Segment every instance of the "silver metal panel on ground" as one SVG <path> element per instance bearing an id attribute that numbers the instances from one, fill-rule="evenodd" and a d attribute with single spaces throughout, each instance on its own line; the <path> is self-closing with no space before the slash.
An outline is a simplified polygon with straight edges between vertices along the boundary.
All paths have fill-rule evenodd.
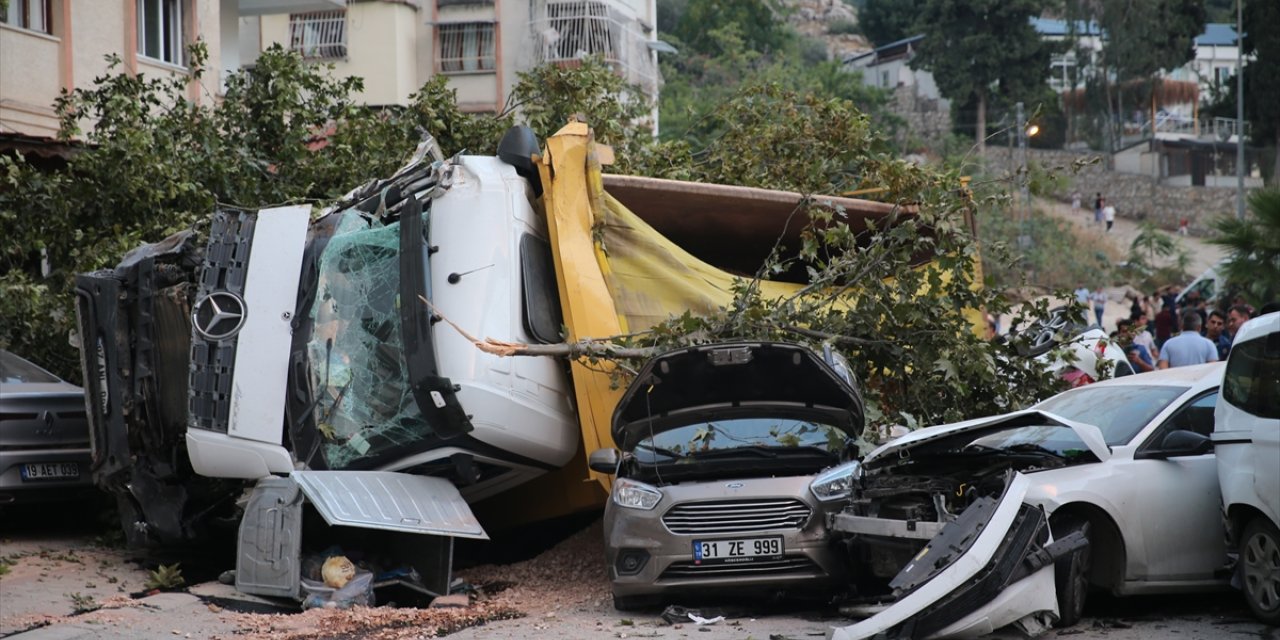
<path id="1" fill-rule="evenodd" d="M 236 570 L 236 589 L 244 593 L 281 597 L 298 598 L 300 594 L 299 574 L 301 546 L 303 497 L 296 483 L 292 479 L 273 476 L 261 479 L 251 492 L 239 529 Z"/>
<path id="2" fill-rule="evenodd" d="M 489 538 L 456 488 L 445 479 L 382 471 L 327 471 L 301 470 L 290 475 L 300 486 L 308 499 L 329 524 L 401 532 L 481 539 Z"/>

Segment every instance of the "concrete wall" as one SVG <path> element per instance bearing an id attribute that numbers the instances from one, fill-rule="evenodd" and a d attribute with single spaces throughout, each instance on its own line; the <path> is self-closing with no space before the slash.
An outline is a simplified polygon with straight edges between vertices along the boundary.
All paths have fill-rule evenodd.
<path id="1" fill-rule="evenodd" d="M 61 87 L 59 60 L 60 39 L 43 34 L 0 25 L 0 119 L 0 130 L 17 130 L 36 135 L 51 136 L 57 132 L 57 122 L 51 106 Z M 20 58 L 24 64 L 15 64 Z"/>
<path id="2" fill-rule="evenodd" d="M 1183 216 L 1189 220 L 1189 232 L 1193 235 L 1207 235 L 1211 219 L 1221 216 L 1235 215 L 1236 189 L 1232 187 L 1198 187 L 1164 184 L 1149 176 L 1107 171 L 1105 158 L 1085 167 L 1073 176 L 1070 171 L 1072 162 L 1092 158 L 1100 158 L 1098 154 L 1077 153 L 1068 151 L 1032 149 L 1028 151 L 1030 162 L 1052 170 L 1065 178 L 1063 185 L 1049 196 L 1069 203 L 1071 192 L 1076 191 L 1082 194 L 1085 207 L 1091 207 L 1095 192 L 1101 192 L 1110 204 L 1116 207 L 1118 217 L 1141 221 L 1150 220 L 1162 229 L 1172 232 L 1176 230 Z M 1005 150 L 988 147 L 986 159 L 989 170 L 1006 173 L 1013 167 Z M 1016 164 L 1016 152 L 1013 159 Z"/>
<path id="3" fill-rule="evenodd" d="M 407 104 L 409 95 L 419 87 L 416 59 L 417 50 L 418 24 L 426 19 L 415 6 L 398 2 L 356 2 L 349 5 L 347 11 L 347 57 L 343 59 L 317 59 L 316 64 L 333 64 L 335 77 L 361 77 L 364 82 L 363 101 L 373 105 Z M 289 47 L 289 14 L 263 15 L 260 22 L 260 36 L 264 47 L 274 43 Z"/>

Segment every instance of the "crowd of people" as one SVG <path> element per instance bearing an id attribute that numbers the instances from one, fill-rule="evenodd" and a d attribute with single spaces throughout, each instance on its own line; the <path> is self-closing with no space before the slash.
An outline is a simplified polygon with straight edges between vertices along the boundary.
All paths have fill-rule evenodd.
<path id="1" fill-rule="evenodd" d="M 1160 288 L 1150 296 L 1133 296 L 1129 317 L 1120 319 L 1112 336 L 1124 350 L 1135 371 L 1140 372 L 1214 362 L 1226 359 L 1236 334 L 1243 324 L 1257 315 L 1255 309 L 1237 297 L 1228 304 L 1212 308 L 1195 290 L 1178 299 L 1181 288 L 1175 285 Z M 1102 313 L 1095 307 L 1100 319 Z"/>

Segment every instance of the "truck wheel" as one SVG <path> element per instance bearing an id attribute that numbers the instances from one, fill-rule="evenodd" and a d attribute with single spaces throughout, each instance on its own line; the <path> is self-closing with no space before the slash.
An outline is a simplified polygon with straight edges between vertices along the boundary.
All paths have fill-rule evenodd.
<path id="1" fill-rule="evenodd" d="M 1245 597 L 1250 608 L 1258 619 L 1267 625 L 1280 626 L 1280 530 L 1265 517 L 1255 517 L 1244 530 L 1239 551 Z"/>
<path id="2" fill-rule="evenodd" d="M 1055 539 L 1079 531 L 1085 535 L 1086 543 L 1084 547 L 1066 557 L 1061 558 L 1055 565 L 1055 584 L 1059 610 L 1059 619 L 1055 627 L 1062 628 L 1073 626 L 1081 619 L 1085 603 L 1090 587 L 1089 576 L 1091 568 L 1092 547 L 1088 540 L 1089 525 L 1086 521 L 1068 520 L 1062 522 L 1061 535 L 1056 535 Z"/>

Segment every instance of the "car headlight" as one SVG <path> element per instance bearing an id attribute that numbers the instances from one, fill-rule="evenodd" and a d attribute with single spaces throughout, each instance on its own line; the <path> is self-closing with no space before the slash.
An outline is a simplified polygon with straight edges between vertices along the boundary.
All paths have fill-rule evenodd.
<path id="1" fill-rule="evenodd" d="M 860 462 L 854 461 L 830 469 L 816 477 L 810 484 L 810 491 L 821 501 L 833 501 L 850 497 L 853 484 L 861 474 Z"/>
<path id="2" fill-rule="evenodd" d="M 616 480 L 612 498 L 616 504 L 623 507 L 646 510 L 652 510 L 662 499 L 662 492 L 654 487 L 635 481 L 620 478 Z"/>

